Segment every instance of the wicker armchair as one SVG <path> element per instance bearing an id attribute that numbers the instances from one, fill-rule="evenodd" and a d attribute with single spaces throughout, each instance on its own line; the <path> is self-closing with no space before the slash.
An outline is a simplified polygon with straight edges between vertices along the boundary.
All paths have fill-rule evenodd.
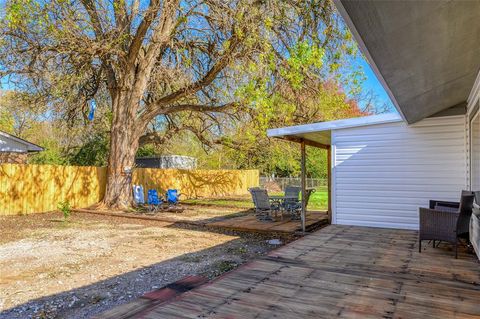
<path id="1" fill-rule="evenodd" d="M 277 205 L 271 204 L 266 190 L 258 187 L 254 187 L 249 189 L 250 194 L 251 192 L 253 202 L 255 207 L 255 212 L 257 219 L 264 221 L 269 221 L 273 220 L 271 215 L 275 213 L 275 218 L 280 209 Z"/>
<path id="2" fill-rule="evenodd" d="M 419 234 L 419 252 L 421 252 L 421 244 L 422 240 L 436 240 L 449 242 L 454 245 L 456 259 L 458 256 L 457 248 L 458 242 L 458 238 L 468 233 L 470 216 L 471 217 L 474 198 L 474 194 L 465 192 L 463 192 L 457 209 L 455 206 L 455 202 L 433 201 L 430 202 L 430 208 L 419 208 L 419 223 L 420 227 Z"/>

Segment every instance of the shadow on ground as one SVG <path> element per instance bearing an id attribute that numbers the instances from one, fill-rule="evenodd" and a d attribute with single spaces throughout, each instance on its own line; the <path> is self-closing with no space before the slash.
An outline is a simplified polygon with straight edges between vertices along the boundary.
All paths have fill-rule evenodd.
<path id="1" fill-rule="evenodd" d="M 87 285 L 74 289 L 32 300 L 4 311 L 0 313 L 0 318 L 11 319 L 22 318 L 87 318 L 133 300 L 148 292 L 157 289 L 190 275 L 201 275 L 209 278 L 213 278 L 225 272 L 233 269 L 245 262 L 265 254 L 275 247 L 266 244 L 266 239 L 270 239 L 273 235 L 246 234 L 194 226 L 181 223 L 175 223 L 165 227 L 181 228 L 201 232 L 212 232 L 239 236 L 237 238 L 216 246 L 186 254 L 166 260 Z"/>

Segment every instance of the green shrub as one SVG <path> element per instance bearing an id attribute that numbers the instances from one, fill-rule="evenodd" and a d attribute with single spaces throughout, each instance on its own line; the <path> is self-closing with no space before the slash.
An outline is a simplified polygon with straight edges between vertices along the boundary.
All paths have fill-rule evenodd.
<path id="1" fill-rule="evenodd" d="M 65 220 L 67 220 L 71 214 L 71 206 L 68 200 L 64 201 L 63 201 L 58 204 L 58 209 L 63 213 L 64 219 Z"/>

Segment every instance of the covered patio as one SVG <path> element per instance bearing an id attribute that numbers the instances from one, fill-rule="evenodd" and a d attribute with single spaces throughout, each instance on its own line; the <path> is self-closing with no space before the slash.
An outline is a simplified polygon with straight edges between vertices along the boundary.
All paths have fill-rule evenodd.
<path id="1" fill-rule="evenodd" d="M 138 301 L 113 310 L 98 317 L 103 318 L 299 318 L 433 318 L 478 318 L 480 314 L 480 269 L 474 257 L 462 251 L 459 259 L 453 259 L 448 244 L 434 248 L 429 244 L 420 255 L 418 251 L 416 231 L 349 226 L 330 225 L 320 231 L 304 237 L 215 280 L 174 298 L 160 302 L 145 297 L 142 302 Z"/>

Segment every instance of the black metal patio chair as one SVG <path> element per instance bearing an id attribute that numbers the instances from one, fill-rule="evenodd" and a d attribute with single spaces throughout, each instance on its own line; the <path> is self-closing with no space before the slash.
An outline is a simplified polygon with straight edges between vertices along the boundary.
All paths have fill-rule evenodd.
<path id="1" fill-rule="evenodd" d="M 264 189 L 258 187 L 254 187 L 249 189 L 250 194 L 251 192 L 253 202 L 255 207 L 255 212 L 257 219 L 264 221 L 273 221 L 272 215 L 275 215 L 275 219 L 277 217 L 277 213 L 280 212 L 280 206 L 271 203 L 268 196 L 268 192 Z"/>
<path id="2" fill-rule="evenodd" d="M 297 201 L 297 202 L 285 208 L 286 212 L 290 214 L 292 220 L 300 220 L 301 218 L 302 203 L 301 201 Z M 306 190 L 305 203 L 305 207 L 309 206 L 308 205 L 309 200 L 311 196 L 315 191 L 315 189 L 313 188 L 307 188 Z"/>
<path id="3" fill-rule="evenodd" d="M 301 187 L 288 185 L 287 187 L 286 185 L 284 192 L 285 197 L 290 197 L 286 199 L 285 199 L 282 204 L 284 210 L 288 210 L 289 207 L 295 206 L 299 203 L 299 199 L 301 190 Z"/>

